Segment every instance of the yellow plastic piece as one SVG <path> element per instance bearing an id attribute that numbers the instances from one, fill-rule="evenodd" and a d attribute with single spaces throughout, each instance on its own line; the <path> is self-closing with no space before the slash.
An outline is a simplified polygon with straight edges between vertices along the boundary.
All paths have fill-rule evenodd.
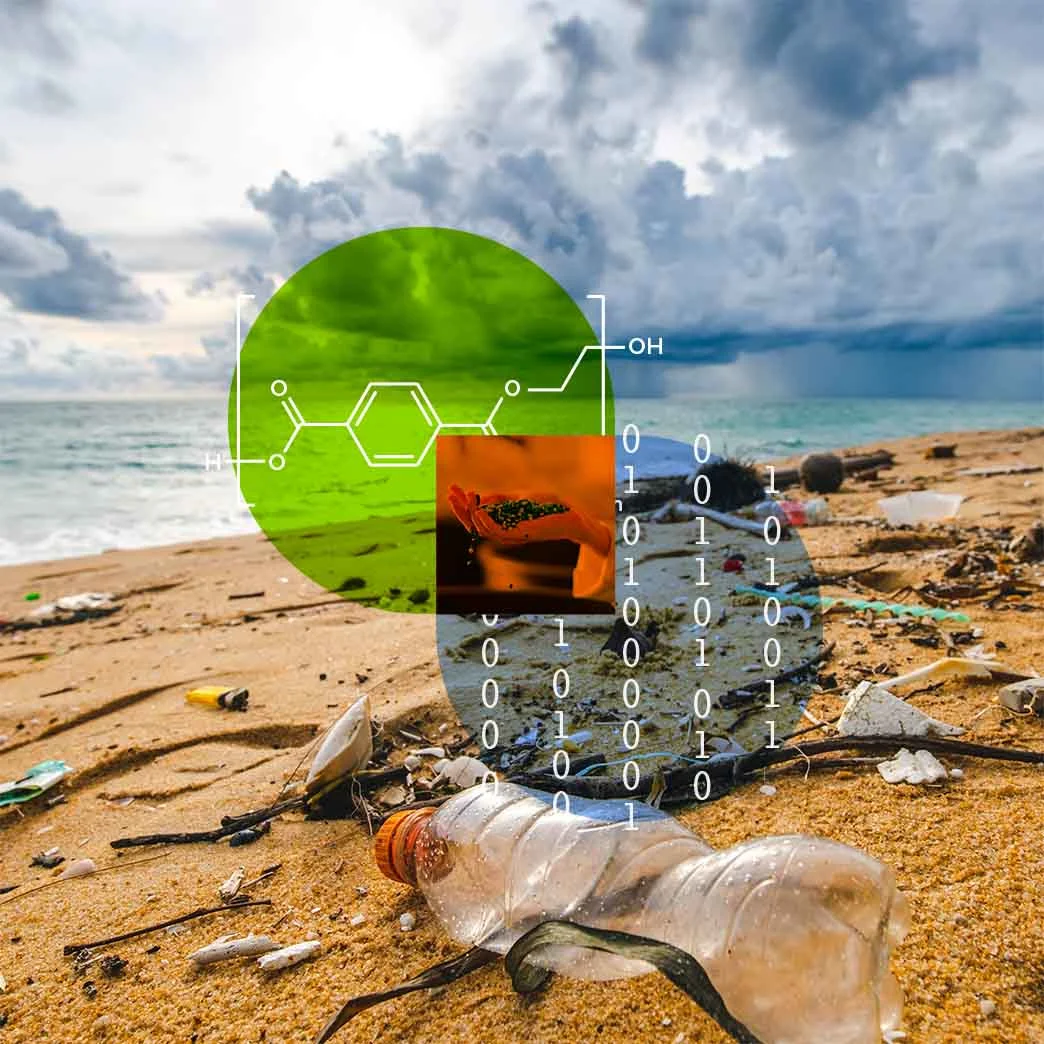
<path id="1" fill-rule="evenodd" d="M 218 709 L 222 707 L 221 697 L 230 690 L 227 686 L 208 686 L 195 689 L 186 694 L 186 701 L 193 704 Z"/>

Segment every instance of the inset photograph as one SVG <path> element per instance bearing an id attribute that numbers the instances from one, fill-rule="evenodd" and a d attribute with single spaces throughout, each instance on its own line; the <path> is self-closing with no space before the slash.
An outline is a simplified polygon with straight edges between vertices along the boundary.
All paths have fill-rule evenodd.
<path id="1" fill-rule="evenodd" d="M 614 613 L 615 517 L 614 439 L 609 436 L 513 436 L 451 435 L 436 438 L 436 610 L 440 613 L 468 614 L 569 613 Z"/>

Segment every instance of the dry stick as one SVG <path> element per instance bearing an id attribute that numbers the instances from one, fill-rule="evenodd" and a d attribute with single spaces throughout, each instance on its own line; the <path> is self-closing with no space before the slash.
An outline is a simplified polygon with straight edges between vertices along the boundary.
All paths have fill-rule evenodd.
<path id="1" fill-rule="evenodd" d="M 724 784 L 720 797 L 743 777 L 761 769 L 799 759 L 807 760 L 814 755 L 851 750 L 878 751 L 914 746 L 939 753 L 1044 765 L 1044 752 L 991 746 L 933 737 L 912 737 L 908 735 L 841 737 L 798 746 L 762 748 L 749 754 L 671 770 L 664 774 L 668 796 L 675 801 L 691 800 L 691 786 L 698 772 L 707 772 L 712 779 Z M 523 774 L 511 778 L 511 782 L 540 789 L 561 790 L 572 796 L 600 799 L 626 799 L 646 796 L 652 783 L 643 779 L 636 790 L 629 790 L 618 779 L 571 776 L 559 779 L 549 775 Z"/>
<path id="2" fill-rule="evenodd" d="M 169 851 L 163 851 L 156 854 L 140 859 L 124 863 L 116 863 L 96 869 L 90 874 L 84 874 L 66 878 L 59 876 L 40 883 L 29 889 L 8 896 L 0 901 L 0 906 L 60 883 L 71 880 L 76 880 L 115 870 L 125 869 L 134 866 L 160 859 L 168 855 Z"/>
<path id="3" fill-rule="evenodd" d="M 730 709 L 746 699 L 749 695 L 772 687 L 773 683 L 779 684 L 793 679 L 806 672 L 811 668 L 829 657 L 837 643 L 831 641 L 827 646 L 801 663 L 784 671 L 770 679 L 766 678 L 748 683 L 729 690 L 717 697 L 718 705 L 724 708 Z"/>
<path id="4" fill-rule="evenodd" d="M 83 950 L 93 949 L 125 941 L 211 914 L 251 907 L 272 905 L 272 901 L 267 899 L 252 900 L 209 908 L 201 908 L 184 915 L 153 925 L 133 930 L 129 932 L 87 943 L 67 944 L 63 949 L 63 954 L 68 956 Z"/>

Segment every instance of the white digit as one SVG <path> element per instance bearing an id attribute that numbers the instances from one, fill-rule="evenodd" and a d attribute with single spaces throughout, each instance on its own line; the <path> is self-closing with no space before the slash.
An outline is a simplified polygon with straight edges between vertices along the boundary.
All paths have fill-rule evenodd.
<path id="1" fill-rule="evenodd" d="M 638 520 L 634 515 L 630 515 L 625 518 L 623 528 L 623 537 L 624 541 L 627 546 L 633 546 L 638 542 L 640 535 L 640 525 Z M 633 522 L 633 537 L 630 526 Z"/>
<path id="2" fill-rule="evenodd" d="M 693 698 L 694 714 L 701 719 L 705 719 L 710 715 L 711 709 L 711 697 L 708 691 L 703 688 L 699 688 L 695 693 Z M 703 708 L 701 710 L 701 703 Z"/>
<path id="3" fill-rule="evenodd" d="M 693 609 L 694 621 L 698 626 L 704 627 L 709 625 L 711 614 L 711 604 L 709 599 L 704 596 L 700 596 L 694 603 Z"/>
<path id="4" fill-rule="evenodd" d="M 623 644 L 622 655 L 625 664 L 630 668 L 634 667 L 639 662 L 640 656 L 640 648 L 637 640 L 633 637 L 628 637 Z M 627 654 L 629 648 L 633 649 L 633 658 Z"/>
<path id="5" fill-rule="evenodd" d="M 638 600 L 633 596 L 628 596 L 624 603 L 623 610 L 623 616 L 626 624 L 632 627 L 636 626 L 639 620 L 640 614 L 640 606 Z M 630 617 L 629 612 L 633 607 L 633 618 Z"/>
<path id="6" fill-rule="evenodd" d="M 555 696 L 559 699 L 563 699 L 567 697 L 570 686 L 570 678 L 568 672 L 565 668 L 557 668 L 553 676 L 553 689 Z M 564 680 L 560 684 L 560 678 Z"/>
<path id="7" fill-rule="evenodd" d="M 499 690 L 497 682 L 494 679 L 490 678 L 483 681 L 481 698 L 484 708 L 492 710 L 497 706 L 499 695 Z M 492 688 L 492 702 L 487 702 L 487 690 Z"/>
<path id="8" fill-rule="evenodd" d="M 710 775 L 704 770 L 700 770 L 694 778 L 694 794 L 697 800 L 704 801 L 710 796 L 711 788 L 711 782 Z"/>
<path id="9" fill-rule="evenodd" d="M 640 443 L 640 433 L 638 427 L 633 423 L 628 423 L 623 430 L 622 437 L 623 447 L 628 454 L 632 454 L 638 451 Z M 630 434 L 633 438 L 633 445 L 628 445 L 628 437 Z"/>
<path id="10" fill-rule="evenodd" d="M 629 678 L 624 682 L 623 689 L 623 702 L 628 709 L 636 709 L 640 696 L 640 691 L 638 682 L 633 678 Z M 633 694 L 633 702 L 629 700 L 629 692 Z"/>
<path id="11" fill-rule="evenodd" d="M 640 728 L 636 719 L 628 719 L 625 723 L 623 730 L 623 741 L 624 745 L 627 750 L 634 750 L 638 745 L 640 741 Z M 630 736 L 633 734 L 633 741 L 630 741 Z M 633 726 L 633 733 L 631 731 L 631 726 Z"/>
<path id="12" fill-rule="evenodd" d="M 485 749 L 490 750 L 498 746 L 499 740 L 499 727 L 495 719 L 487 719 L 483 724 L 481 736 L 483 745 Z M 488 739 L 487 731 L 492 725 L 492 741 Z"/>
<path id="13" fill-rule="evenodd" d="M 483 664 L 487 667 L 492 667 L 497 664 L 499 656 L 499 647 L 495 638 L 491 637 L 487 637 L 483 643 L 481 653 Z M 489 658 L 487 650 L 492 648 L 491 659 Z"/>

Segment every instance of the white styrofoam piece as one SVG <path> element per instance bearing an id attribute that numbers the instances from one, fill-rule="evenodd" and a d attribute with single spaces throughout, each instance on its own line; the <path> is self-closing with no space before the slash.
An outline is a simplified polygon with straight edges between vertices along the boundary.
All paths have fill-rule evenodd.
<path id="1" fill-rule="evenodd" d="M 840 735 L 855 736 L 867 735 L 954 736 L 964 733 L 962 728 L 935 719 L 895 696 L 885 688 L 872 682 L 864 681 L 849 692 L 845 707 L 837 726 Z"/>
<path id="2" fill-rule="evenodd" d="M 890 784 L 903 782 L 915 784 L 938 782 L 947 778 L 947 770 L 929 751 L 921 750 L 912 753 L 904 747 L 898 753 L 894 759 L 877 764 L 878 773 Z"/>

